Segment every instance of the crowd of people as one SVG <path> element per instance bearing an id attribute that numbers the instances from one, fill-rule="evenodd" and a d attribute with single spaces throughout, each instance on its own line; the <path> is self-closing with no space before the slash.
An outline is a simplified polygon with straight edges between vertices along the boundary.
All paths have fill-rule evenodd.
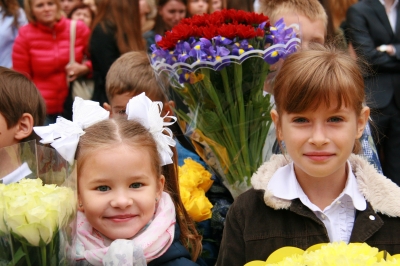
<path id="1" fill-rule="evenodd" d="M 254 260 L 264 260 L 275 250 L 284 246 L 294 246 L 305 249 L 317 243 L 338 241 L 351 242 L 364 242 L 393 254 L 400 253 L 400 209 L 398 205 L 400 194 L 400 168 L 400 91 L 400 4 L 391 0 L 149 0 L 0 0 L 0 148 L 37 138 L 32 127 L 53 125 L 60 116 L 71 119 L 74 98 L 73 83 L 83 79 L 92 81 L 94 85 L 89 98 L 109 112 L 110 118 L 83 129 L 86 133 L 80 139 L 75 158 L 78 163 L 78 221 L 84 225 L 76 255 L 77 265 L 97 265 L 111 258 L 126 245 L 136 253 L 128 262 L 139 265 L 241 265 Z M 222 221 L 223 235 L 216 233 L 207 258 L 201 257 L 202 238 L 183 206 L 179 193 L 177 171 L 178 157 L 190 157 L 203 161 L 183 136 L 177 124 L 170 126 L 178 144 L 168 152 L 171 162 L 166 163 L 159 157 L 161 145 L 149 133 L 148 128 L 131 119 L 127 109 L 132 98 L 145 93 L 148 100 L 162 102 L 161 117 L 169 119 L 177 103 L 164 92 L 169 82 L 156 76 L 150 64 L 149 55 L 157 35 L 163 35 L 185 18 L 230 8 L 265 13 L 273 26 L 282 17 L 287 25 L 298 24 L 301 43 L 299 51 L 273 65 L 264 85 L 264 95 L 270 94 L 275 107 L 271 114 L 274 125 L 268 136 L 270 154 L 280 152 L 263 165 L 252 178 L 253 188 L 233 200 L 222 184 L 214 197 L 223 197 L 231 206 Z M 133 205 L 138 206 L 136 211 L 141 213 L 141 219 L 118 231 L 97 217 L 107 215 L 113 222 L 130 221 L 131 217 L 116 215 L 114 209 L 123 209 Z M 164 244 L 154 241 L 137 253 L 137 244 L 113 241 L 117 239 L 132 239 L 144 232 L 144 236 L 165 238 Z M 142 192 L 128 201 L 123 197 L 132 187 Z M 154 222 L 164 226 L 161 232 L 150 224 Z M 126 176 L 131 170 L 135 178 Z"/>

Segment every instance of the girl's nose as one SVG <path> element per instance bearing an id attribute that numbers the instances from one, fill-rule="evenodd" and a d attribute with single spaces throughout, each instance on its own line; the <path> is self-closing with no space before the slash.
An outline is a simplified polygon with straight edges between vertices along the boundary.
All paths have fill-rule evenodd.
<path id="1" fill-rule="evenodd" d="M 325 128 L 323 125 L 318 123 L 313 126 L 310 138 L 309 137 L 309 142 L 317 146 L 321 146 L 329 142 L 329 138 L 327 136 Z"/>
<path id="2" fill-rule="evenodd" d="M 118 193 L 118 195 L 115 195 L 115 196 L 112 201 L 111 199 L 110 205 L 114 208 L 124 209 L 132 205 L 133 203 L 133 199 L 127 195 L 123 193 Z"/>

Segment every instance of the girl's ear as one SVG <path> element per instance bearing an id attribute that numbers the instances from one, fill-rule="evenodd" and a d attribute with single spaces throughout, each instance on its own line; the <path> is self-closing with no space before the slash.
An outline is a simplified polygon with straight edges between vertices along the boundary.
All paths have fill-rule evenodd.
<path id="1" fill-rule="evenodd" d="M 77 206 L 78 204 L 77 208 L 79 211 L 84 212 L 84 207 L 81 199 L 78 193 L 78 197 Z"/>
<path id="2" fill-rule="evenodd" d="M 164 175 L 161 175 L 159 179 L 158 178 L 157 189 L 157 197 L 160 198 L 161 198 L 161 195 L 164 189 L 165 182 L 165 178 Z"/>
<path id="3" fill-rule="evenodd" d="M 357 132 L 356 139 L 358 139 L 361 137 L 366 125 L 368 121 L 368 119 L 370 115 L 370 109 L 369 107 L 365 107 L 362 109 L 357 121 Z"/>
<path id="4" fill-rule="evenodd" d="M 20 141 L 26 138 L 31 135 L 33 129 L 34 121 L 34 120 L 31 114 L 27 113 L 23 113 L 16 126 L 16 130 L 14 138 L 19 141 Z"/>
<path id="5" fill-rule="evenodd" d="M 270 114 L 275 126 L 276 130 L 276 134 L 277 138 L 279 141 L 283 140 L 283 137 L 279 122 L 279 115 L 275 109 L 274 109 L 272 110 L 271 110 Z"/>

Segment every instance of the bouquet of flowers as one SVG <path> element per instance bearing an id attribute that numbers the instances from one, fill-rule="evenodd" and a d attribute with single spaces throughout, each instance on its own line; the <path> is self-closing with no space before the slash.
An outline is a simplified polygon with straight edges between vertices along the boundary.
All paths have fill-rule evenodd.
<path id="1" fill-rule="evenodd" d="M 213 206 L 206 196 L 205 194 L 211 186 L 213 184 L 213 180 L 211 180 L 211 173 L 206 170 L 202 165 L 196 162 L 190 158 L 184 159 L 184 165 L 179 168 L 179 176 L 180 194 L 185 208 L 188 213 L 195 222 L 200 222 L 205 220 L 211 218 L 212 214 L 211 210 Z"/>
<path id="2" fill-rule="evenodd" d="M 156 44 L 152 46 L 151 63 L 157 74 L 165 73 L 176 97 L 171 97 L 178 104 L 175 110 L 182 131 L 191 141 L 198 154 L 222 179 L 234 198 L 250 187 L 250 178 L 263 161 L 263 148 L 271 122 L 270 111 L 272 107 L 269 95 L 264 96 L 263 87 L 270 65 L 294 52 L 300 42 L 293 28 L 287 28 L 282 19 L 274 26 L 270 26 L 268 17 L 261 14 L 232 10 L 222 10 L 222 11 L 184 19 L 163 37 L 156 35 Z"/>
<path id="3" fill-rule="evenodd" d="M 400 254 L 392 256 L 383 251 L 380 251 L 376 248 L 372 247 L 365 243 L 353 243 L 347 244 L 343 242 L 333 242 L 335 243 L 323 244 L 319 244 L 312 246 L 305 251 L 294 247 L 284 247 L 277 250 L 269 256 L 266 262 L 258 261 L 248 262 L 245 266 L 304 266 L 315 266 L 319 265 L 330 266 L 330 265 L 334 266 L 338 265 L 345 266 L 367 266 L 400 265 Z"/>
<path id="4" fill-rule="evenodd" d="M 37 145 L 32 141 L 0 149 L 0 167 L 3 171 L 0 176 L 0 200 L 0 265 L 39 265 L 43 266 L 68 265 L 68 256 L 67 251 L 71 243 L 69 223 L 75 218 L 76 196 L 74 192 L 75 183 L 74 172 L 64 159 L 63 159 L 52 149 Z"/>

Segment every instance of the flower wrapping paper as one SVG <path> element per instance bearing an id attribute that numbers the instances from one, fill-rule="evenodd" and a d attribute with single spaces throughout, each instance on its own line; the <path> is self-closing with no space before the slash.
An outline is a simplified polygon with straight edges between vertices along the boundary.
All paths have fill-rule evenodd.
<path id="1" fill-rule="evenodd" d="M 234 197 L 250 188 L 250 178 L 264 160 L 263 155 L 263 147 L 271 124 L 270 111 L 272 107 L 269 95 L 263 96 L 263 86 L 271 65 L 295 52 L 300 41 L 292 27 L 287 27 L 281 19 L 272 27 L 267 16 L 251 12 L 225 10 L 197 16 L 183 20 L 163 37 L 156 35 L 156 44 L 152 46 L 151 63 L 161 81 L 168 80 L 172 89 L 165 88 L 176 104 L 175 112 L 182 132 L 190 140 L 198 154 L 218 176 Z"/>
<path id="2" fill-rule="evenodd" d="M 75 219 L 76 205 L 76 171 L 53 149 L 42 146 L 37 146 L 34 141 L 29 141 L 0 149 L 0 168 L 3 169 L 0 176 L 0 202 L 0 265 L 69 265 L 68 253 L 72 244 L 73 231 L 69 224 Z"/>

